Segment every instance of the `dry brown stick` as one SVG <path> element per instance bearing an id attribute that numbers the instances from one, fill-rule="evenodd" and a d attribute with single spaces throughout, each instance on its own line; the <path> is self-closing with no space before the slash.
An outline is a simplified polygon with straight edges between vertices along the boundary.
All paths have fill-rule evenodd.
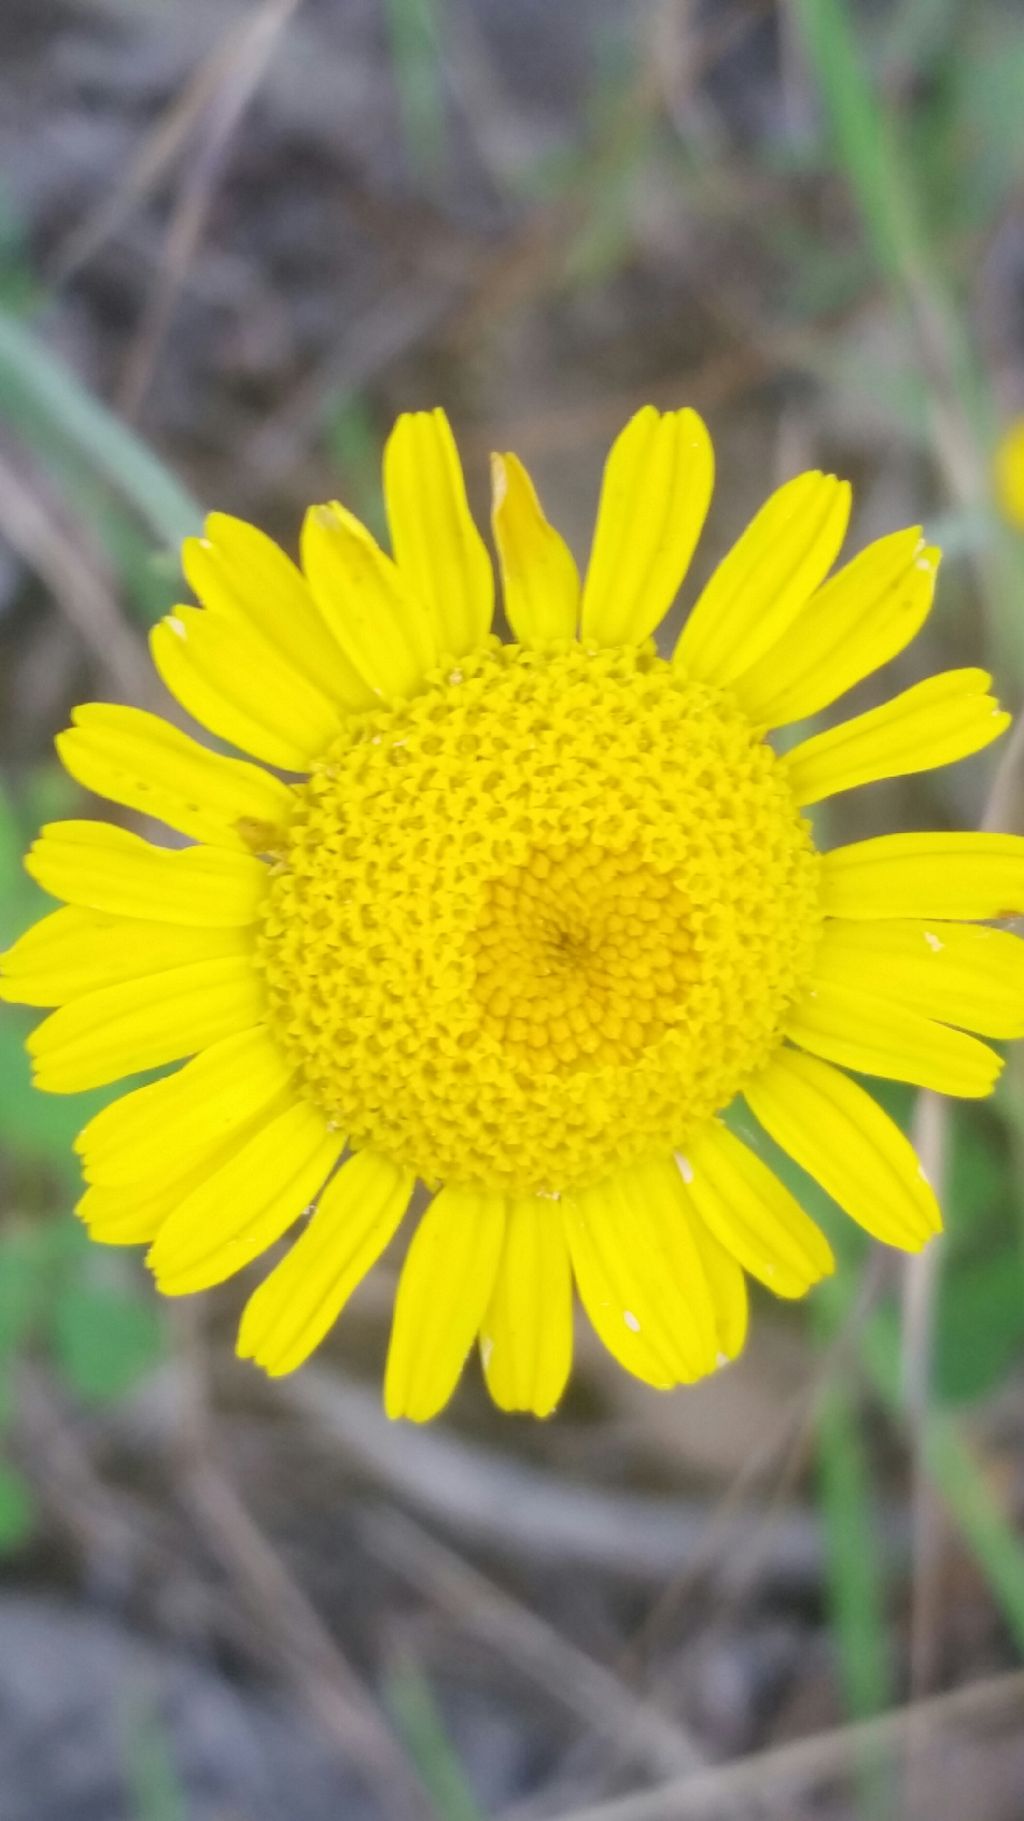
<path id="1" fill-rule="evenodd" d="M 299 19 L 289 35 L 289 55 L 272 59 L 263 82 L 278 122 L 327 132 L 334 144 L 365 96 L 367 82 L 373 79 L 374 65 L 369 55 L 325 55 L 322 21 L 332 10 L 330 6 L 316 9 L 309 25 Z M 88 17 L 135 34 L 146 31 L 159 34 L 170 46 L 209 44 L 211 35 L 233 35 L 250 24 L 254 10 L 252 0 L 175 0 L 172 6 L 165 0 L 66 0 L 66 6 Z"/>
<path id="2" fill-rule="evenodd" d="M 186 173 L 159 262 L 155 281 L 127 360 L 117 400 L 118 409 L 129 420 L 136 417 L 144 399 L 183 284 L 202 237 L 216 186 L 238 127 L 261 82 L 277 40 L 298 6 L 300 0 L 267 0 L 238 33 L 230 55 L 226 57 L 222 80 L 211 96 L 201 124 L 197 152 Z"/>
<path id="3" fill-rule="evenodd" d="M 905 1745 L 912 1728 L 947 1750 L 955 1749 L 955 1731 L 1005 1720 L 1017 1727 L 1024 1697 L 1024 1671 L 1016 1671 L 980 1680 L 964 1688 L 893 1710 L 877 1718 L 835 1728 L 672 1781 L 654 1789 L 562 1813 L 558 1821 L 700 1821 L 735 1821 L 738 1803 L 752 1798 L 787 1817 L 827 1779 L 855 1772 L 858 1765 L 873 1754 L 889 1753 Z"/>
<path id="4" fill-rule="evenodd" d="M 763 1576 L 770 1550 L 774 1523 L 785 1516 L 782 1500 L 804 1465 L 814 1434 L 819 1406 L 840 1371 L 851 1368 L 859 1331 L 881 1288 L 881 1257 L 877 1253 L 856 1301 L 819 1362 L 812 1380 L 708 1516 L 704 1533 L 684 1560 L 682 1567 L 660 1593 L 648 1615 L 615 1666 L 620 1675 L 636 1674 L 641 1650 L 646 1653 L 688 1593 L 715 1572 L 716 1562 L 730 1552 L 733 1562 L 729 1580 L 716 1578 L 716 1599 L 704 1639 L 725 1628 L 729 1615 L 745 1595 L 749 1597 Z M 576 1755 L 571 1749 L 561 1760 L 538 1799 L 515 1807 L 506 1821 L 534 1821 L 534 1817 L 552 1812 L 550 1806 L 573 1773 Z M 734 1523 L 774 1460 L 780 1464 L 771 1489 L 740 1547 Z"/>
<path id="5" fill-rule="evenodd" d="M 109 193 L 59 242 L 48 264 L 48 274 L 55 285 L 63 284 L 73 277 L 120 231 L 130 213 L 163 179 L 186 146 L 225 78 L 226 70 L 235 53 L 238 22 L 234 23 L 164 110 Z"/>
<path id="6" fill-rule="evenodd" d="M 352 324 L 276 410 L 258 427 L 246 450 L 247 471 L 258 474 L 264 488 L 300 463 L 330 400 L 357 394 L 428 335 L 437 332 L 455 307 L 468 280 L 460 273 L 440 279 L 434 289 L 404 283 L 385 293 Z"/>
<path id="7" fill-rule="evenodd" d="M 220 1466 L 220 1452 L 211 1428 L 204 1342 L 199 1311 L 183 1302 L 174 1309 L 176 1424 L 171 1437 L 185 1497 L 202 1535 L 251 1613 L 267 1646 L 271 1668 L 287 1675 L 326 1734 L 360 1771 L 379 1797 L 383 1813 L 397 1821 L 421 1821 L 430 1812 L 409 1761 L 366 1687 Z"/>
<path id="8" fill-rule="evenodd" d="M 938 1671 L 942 1625 L 942 1594 L 951 1528 L 941 1497 L 927 1464 L 926 1445 L 932 1390 L 936 1317 L 945 1243 L 940 1234 L 920 1253 L 907 1259 L 903 1272 L 901 1340 L 901 1390 L 910 1451 L 910 1505 L 911 1535 L 908 1661 L 908 1691 L 912 1702 L 923 1698 L 935 1684 Z M 942 1201 L 947 1174 L 950 1137 L 949 1103 L 934 1093 L 920 1094 L 915 1111 L 913 1141 L 926 1177 Z M 923 1814 L 922 1799 L 926 1786 L 927 1738 L 915 1721 L 908 1731 L 903 1796 L 907 1816 Z"/>
<path id="9" fill-rule="evenodd" d="M 937 1489 L 927 1469 L 924 1446 L 929 1414 L 933 1370 L 936 1308 L 943 1261 L 944 1238 L 938 1235 L 920 1254 L 908 1259 L 903 1278 L 902 1319 L 902 1398 L 911 1440 L 911 1590 L 909 1636 L 909 1687 L 912 1698 L 923 1696 L 934 1683 L 938 1658 L 940 1595 L 945 1541 L 948 1531 Z M 919 1097 L 914 1124 L 914 1145 L 926 1176 L 941 1200 L 948 1165 L 949 1135 L 948 1104 L 937 1095 L 926 1092 Z"/>
<path id="10" fill-rule="evenodd" d="M 999 832 L 1024 826 L 1024 713 L 1019 713 L 1002 752 L 987 799 L 980 826 L 984 832 Z"/>
<path id="11" fill-rule="evenodd" d="M 207 1459 L 193 1464 L 186 1481 L 186 1497 L 205 1538 L 273 1644 L 272 1661 L 276 1669 L 286 1668 L 326 1733 L 359 1768 L 385 1804 L 384 1812 L 393 1817 L 420 1817 L 430 1812 L 405 1756 L 362 1683 L 297 1582 L 292 1577 L 226 1476 Z"/>
<path id="12" fill-rule="evenodd" d="M 546 1692 L 633 1761 L 643 1760 L 658 1774 L 694 1768 L 704 1762 L 703 1752 L 681 1722 L 635 1694 L 621 1679 L 566 1639 L 540 1615 L 533 1612 L 409 1518 L 390 1511 L 377 1513 L 363 1527 L 364 1545 L 400 1575 L 435 1599 L 458 1624 L 481 1640 L 496 1647 L 503 1660 L 512 1661 Z"/>
<path id="13" fill-rule="evenodd" d="M 949 1529 L 925 1456 L 925 1439 L 931 1398 L 935 1316 L 944 1257 L 941 1238 L 907 1261 L 904 1276 L 902 1354 L 902 1390 L 911 1443 L 911 1575 L 909 1681 L 911 1696 L 921 1697 L 934 1682 L 940 1653 L 943 1568 Z M 1015 723 L 990 787 L 980 825 L 984 832 L 996 832 L 1021 822 L 1020 788 L 1024 756 L 1024 714 Z M 914 1140 L 925 1172 L 941 1201 L 948 1160 L 950 1113 L 949 1101 L 927 1092 L 919 1098 Z M 913 1732 L 909 1741 L 907 1804 L 909 1814 L 918 1812 L 919 1754 Z"/>
<path id="14" fill-rule="evenodd" d="M 787 1497 L 806 1467 L 823 1402 L 839 1376 L 854 1369 L 859 1334 L 883 1287 L 884 1263 L 878 1252 L 872 1258 L 854 1303 L 818 1360 L 812 1376 L 779 1421 L 709 1515 L 701 1542 L 693 1549 L 674 1581 L 664 1588 L 631 1643 L 631 1650 L 649 1648 L 671 1613 L 702 1582 L 714 1578 L 719 1591 L 709 1630 L 723 1629 L 731 1611 L 761 1583 L 770 1560 L 774 1527 L 787 1519 Z M 737 1536 L 736 1519 L 745 1512 L 773 1464 L 778 1466 L 770 1489 L 761 1494 L 748 1529 Z M 727 1578 L 715 1573 L 716 1562 L 729 1548 L 738 1559 Z M 901 1545 L 902 1537 L 890 1515 L 883 1534 L 889 1544 Z"/>
<path id="15" fill-rule="evenodd" d="M 457 1530 L 461 1539 L 514 1552 L 517 1556 L 658 1583 L 685 1570 L 706 1542 L 707 1506 L 695 1500 L 649 1496 L 589 1486 L 472 1443 L 438 1424 L 420 1430 L 386 1422 L 378 1397 L 315 1365 L 307 1365 L 301 1373 L 273 1382 L 274 1395 L 284 1410 L 315 1426 L 391 1492 L 427 1516 Z M 765 1546 L 762 1570 L 773 1579 L 817 1588 L 822 1564 L 820 1533 L 814 1515 L 797 1505 L 778 1512 Z M 759 1513 L 738 1511 L 730 1520 L 732 1547 L 727 1557 L 704 1564 L 705 1573 L 715 1572 L 716 1586 L 730 1586 L 741 1575 L 754 1538 L 764 1534 Z"/>
<path id="16" fill-rule="evenodd" d="M 17 1376 L 17 1417 L 14 1433 L 15 1452 L 35 1491 L 74 1544 L 93 1563 L 101 1562 L 106 1570 L 115 1562 L 120 1573 L 135 1568 L 141 1558 L 160 1560 L 165 1569 L 169 1542 L 141 1505 L 110 1489 L 96 1470 L 89 1448 L 44 1371 L 21 1361 Z"/>
<path id="17" fill-rule="evenodd" d="M 115 596 L 95 558 L 69 530 L 57 506 L 49 502 L 45 488 L 35 486 L 22 470 L 0 452 L 0 535 L 52 593 L 67 620 L 116 689 L 131 699 L 147 699 L 152 693 L 152 678 L 144 652 L 123 621 Z"/>
<path id="18" fill-rule="evenodd" d="M 226 1571 L 236 1605 L 241 1595 L 260 1636 L 273 1635 L 272 1669 L 289 1674 L 327 1737 L 358 1767 L 377 1791 L 388 1817 L 421 1817 L 426 1811 L 404 1758 L 361 1683 L 224 1476 L 194 1453 L 206 1423 L 201 1368 L 195 1357 L 183 1357 L 177 1402 L 185 1421 L 185 1501 L 214 1557 Z M 158 1572 L 164 1580 L 181 1566 L 180 1540 L 138 1502 L 110 1491 L 96 1470 L 83 1428 L 67 1417 L 43 1373 L 24 1364 L 19 1373 L 20 1430 L 17 1451 L 34 1485 L 61 1526 L 93 1564 L 102 1564 L 104 1574 Z"/>

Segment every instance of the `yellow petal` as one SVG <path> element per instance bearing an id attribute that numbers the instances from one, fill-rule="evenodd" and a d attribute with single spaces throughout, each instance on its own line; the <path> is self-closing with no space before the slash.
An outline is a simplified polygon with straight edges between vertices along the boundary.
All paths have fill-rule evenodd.
<path id="1" fill-rule="evenodd" d="M 877 1239 L 909 1251 L 918 1251 L 941 1227 L 941 1214 L 912 1145 L 891 1119 L 863 1088 L 826 1062 L 794 1050 L 782 1050 L 763 1074 L 743 1090 L 750 1107 L 767 1132 L 849 1215 Z"/>
<path id="2" fill-rule="evenodd" d="M 673 661 L 689 675 L 724 685 L 738 678 L 777 643 L 824 578 L 837 555 L 845 535 L 850 509 L 850 487 L 833 476 L 814 471 L 800 475 L 774 492 L 714 572 L 693 609 L 675 649 Z"/>
<path id="3" fill-rule="evenodd" d="M 724 1247 L 702 1221 L 694 1219 L 692 1228 L 712 1302 L 719 1362 L 735 1359 L 742 1350 L 746 1340 L 749 1317 L 749 1303 L 745 1275 L 734 1255 Z"/>
<path id="4" fill-rule="evenodd" d="M 825 798 L 872 781 L 924 771 L 966 757 L 987 745 L 1004 731 L 1012 719 L 987 692 L 992 677 L 980 669 L 961 669 L 932 676 L 878 707 L 849 720 L 796 746 L 781 759 L 798 806 L 807 806 Z"/>
<path id="5" fill-rule="evenodd" d="M 211 928 L 228 928 L 252 924 L 261 912 L 268 876 L 266 867 L 253 856 L 200 846 L 175 851 L 157 846 L 125 830 L 106 823 L 70 820 L 46 825 L 25 859 L 26 870 L 45 891 L 76 906 L 124 917 Z"/>
<path id="6" fill-rule="evenodd" d="M 372 704 L 372 696 L 325 623 L 300 571 L 272 540 L 253 526 L 224 514 L 212 513 L 206 520 L 204 538 L 187 539 L 183 547 L 183 566 L 188 582 L 210 614 L 250 627 L 293 670 L 345 709 L 358 709 Z"/>
<path id="7" fill-rule="evenodd" d="M 306 515 L 302 535 L 302 562 L 315 599 L 328 625 L 358 672 L 375 694 L 391 698 L 408 696 L 439 658 L 437 628 L 418 596 L 405 587 L 396 566 L 356 518 L 337 502 L 312 507 Z"/>
<path id="8" fill-rule="evenodd" d="M 393 552 L 407 588 L 426 604 L 438 647 L 446 657 L 459 657 L 480 646 L 489 634 L 493 612 L 494 580 L 490 558 L 469 511 L 461 465 L 452 432 L 443 410 L 400 415 L 386 446 L 384 458 L 384 485 Z"/>
<path id="9" fill-rule="evenodd" d="M 505 613 L 516 640 L 529 648 L 552 640 L 572 639 L 576 632 L 580 586 L 575 560 L 560 534 L 548 523 L 529 475 L 515 454 L 492 455 L 492 523 L 502 576 Z"/>
<path id="10" fill-rule="evenodd" d="M 237 1349 L 240 1358 L 251 1358 L 271 1376 L 287 1374 L 303 1363 L 334 1325 L 348 1299 L 381 1255 L 403 1218 L 413 1189 L 413 1175 L 384 1159 L 364 1151 L 342 1166 L 326 1187 L 308 1225 L 283 1259 L 248 1301 L 241 1321 Z"/>
<path id="11" fill-rule="evenodd" d="M 112 1180 L 91 1181 L 75 1210 L 95 1241 L 116 1245 L 152 1242 L 173 1210 L 234 1153 L 242 1148 L 266 1121 L 284 1110 L 290 1101 L 280 1092 L 272 1101 L 248 1107 L 247 1117 L 213 1131 L 210 1121 L 205 1125 L 205 1142 L 171 1144 L 154 1122 L 150 1129 L 157 1131 L 157 1142 L 148 1153 L 135 1152 L 131 1179 L 125 1174 Z M 113 1115 L 119 1105 L 128 1105 L 149 1090 L 140 1090 L 105 1111 Z"/>
<path id="12" fill-rule="evenodd" d="M 195 963 L 93 992 L 50 1014 L 27 1039 L 27 1047 L 34 1060 L 36 1085 L 49 1092 L 70 1093 L 102 1085 L 124 1076 L 165 1065 L 258 1023 L 263 1014 L 264 985 L 246 956 Z"/>
<path id="13" fill-rule="evenodd" d="M 73 710 L 73 727 L 58 736 L 55 745 L 66 771 L 87 790 L 158 819 L 193 838 L 211 845 L 248 848 L 238 824 L 244 819 L 273 824 L 288 822 L 294 798 L 286 785 L 256 765 L 214 753 L 156 715 L 130 707 L 93 702 Z"/>
<path id="14" fill-rule="evenodd" d="M 815 961 L 815 981 L 842 986 L 859 985 L 928 1016 L 994 1038 L 1024 1037 L 1024 942 L 1017 935 L 979 925 L 934 921 L 888 919 L 862 922 L 828 921 Z"/>
<path id="15" fill-rule="evenodd" d="M 167 1217 L 180 1200 L 198 1185 L 208 1171 L 208 1159 L 205 1155 L 200 1163 L 192 1162 L 187 1169 L 176 1168 L 153 1174 L 144 1181 L 115 1187 L 90 1185 L 76 1206 L 75 1211 L 94 1242 L 113 1245 L 149 1244 L 153 1241 Z"/>
<path id="16" fill-rule="evenodd" d="M 5 974 L 0 979 L 0 1000 L 36 1006 L 55 1006 L 105 987 L 198 961 L 251 953 L 253 938 L 252 928 L 207 928 L 131 920 L 73 907 L 55 911 L 30 928 L 0 959 Z"/>
<path id="17" fill-rule="evenodd" d="M 581 638 L 605 646 L 640 643 L 650 635 L 671 605 L 684 578 L 708 510 L 714 478 L 713 450 L 705 425 L 691 409 L 661 414 L 649 405 L 636 413 L 614 442 L 606 463 L 591 555 L 584 586 L 581 615 Z"/>
<path id="18" fill-rule="evenodd" d="M 343 1148 L 344 1137 L 328 1130 L 324 1116 L 303 1103 L 296 1103 L 267 1122 L 183 1198 L 164 1222 L 146 1258 L 161 1291 L 171 1295 L 188 1294 L 226 1280 L 277 1241 L 316 1197 Z"/>
<path id="19" fill-rule="evenodd" d="M 670 1158 L 631 1167 L 595 1187 L 567 1196 L 564 1203 L 566 1230 L 576 1279 L 583 1305 L 601 1341 L 627 1371 L 659 1389 L 693 1381 L 715 1368 L 719 1352 L 714 1305 L 676 1167 Z"/>
<path id="20" fill-rule="evenodd" d="M 481 1330 L 481 1354 L 489 1392 L 499 1408 L 546 1417 L 555 1409 L 565 1387 L 572 1359 L 572 1287 L 570 1261 L 559 1208 L 551 1200 L 534 1196 L 513 1199 L 509 1204 L 505 1241 L 493 1294 Z"/>
<path id="21" fill-rule="evenodd" d="M 815 714 L 903 650 L 921 628 L 931 607 L 941 552 L 926 545 L 917 527 L 873 542 L 812 595 L 774 645 L 735 681 L 734 687 L 752 721 L 766 727 L 779 727 Z"/>
<path id="22" fill-rule="evenodd" d="M 385 1405 L 388 1417 L 425 1421 L 441 1410 L 451 1396 L 489 1303 L 499 1263 L 506 1222 L 505 1198 L 479 1191 L 442 1188 L 423 1217 L 413 1237 L 399 1282 L 385 1377 Z"/>
<path id="23" fill-rule="evenodd" d="M 171 1076 L 131 1092 L 100 1111 L 80 1132 L 75 1142 L 87 1180 L 110 1187 L 128 1185 L 206 1153 L 232 1136 L 287 1089 L 294 1070 L 265 1029 L 259 1026 L 225 1038 L 210 1046 Z"/>
<path id="24" fill-rule="evenodd" d="M 1024 836 L 968 832 L 895 834 L 878 837 L 836 849 L 822 856 L 822 909 L 829 915 L 853 919 L 904 918 L 995 919 L 1024 914 Z"/>
<path id="25" fill-rule="evenodd" d="M 834 1270 L 834 1257 L 824 1236 L 789 1191 L 761 1159 L 719 1122 L 709 1122 L 691 1137 L 679 1165 L 687 1195 L 697 1215 L 744 1269 L 780 1297 L 801 1297 L 813 1283 Z"/>
<path id="26" fill-rule="evenodd" d="M 803 1048 L 858 1072 L 907 1081 L 932 1091 L 966 1097 L 982 1097 L 990 1093 L 1002 1068 L 1002 1059 L 986 1045 L 961 1031 L 953 1030 L 883 996 L 872 995 L 853 984 L 838 984 L 818 978 L 810 992 L 790 1013 L 785 1033 Z"/>
<path id="27" fill-rule="evenodd" d="M 236 621 L 182 605 L 153 628 L 149 639 L 153 661 L 166 687 L 195 720 L 222 739 L 268 763 L 289 771 L 305 772 L 338 736 L 342 727 L 341 709 L 326 693 L 284 661 L 276 651 L 242 620 Z M 374 701 L 371 691 L 366 692 L 367 705 Z"/>

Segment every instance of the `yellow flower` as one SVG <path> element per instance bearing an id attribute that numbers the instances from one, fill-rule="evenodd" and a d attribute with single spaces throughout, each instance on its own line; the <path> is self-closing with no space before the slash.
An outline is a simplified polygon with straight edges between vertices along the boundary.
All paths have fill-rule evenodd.
<path id="1" fill-rule="evenodd" d="M 41 1088 L 68 1093 L 191 1057 L 177 1073 L 127 1094 L 88 1123 L 78 1142 L 88 1186 L 78 1212 L 98 1241 L 146 1244 L 158 1286 L 175 1295 L 220 1283 L 309 1219 L 246 1305 L 238 1349 L 273 1374 L 293 1370 L 319 1342 L 399 1227 L 418 1177 L 434 1194 L 413 1235 L 398 1289 L 384 1394 L 390 1414 L 428 1419 L 450 1396 L 475 1338 L 497 1404 L 545 1415 L 557 1403 L 570 1369 L 573 1278 L 596 1332 L 625 1368 L 656 1387 L 694 1381 L 743 1346 L 747 1271 L 785 1298 L 799 1296 L 833 1265 L 827 1242 L 772 1171 L 720 1118 L 740 1092 L 767 1132 L 871 1235 L 914 1251 L 941 1225 L 936 1202 L 907 1139 L 845 1068 L 967 1096 L 990 1091 L 1001 1061 L 977 1036 L 1024 1035 L 1024 945 L 982 921 L 1024 911 L 1024 839 L 991 834 L 896 834 L 818 853 L 804 808 L 858 784 L 933 767 L 981 749 L 1007 725 L 980 670 L 948 671 L 778 756 L 765 733 L 816 713 L 907 645 L 929 612 L 939 554 L 913 529 L 882 538 L 826 581 L 846 532 L 850 489 L 833 476 L 807 472 L 776 491 L 705 585 L 668 659 L 650 641 L 685 575 L 712 494 L 712 447 L 697 416 L 644 409 L 610 451 L 585 583 L 515 456 L 495 457 L 494 528 L 513 643 L 492 637 L 493 576 L 443 413 L 403 416 L 387 444 L 384 476 L 393 558 L 339 504 L 313 507 L 302 530 L 302 572 L 256 529 L 216 514 L 183 554 L 200 607 L 180 607 L 153 632 L 154 663 L 174 697 L 209 731 L 262 763 L 220 756 L 146 711 L 94 703 L 79 710 L 58 751 L 80 784 L 194 839 L 182 852 L 93 820 L 46 827 L 26 864 L 64 902 L 5 956 L 5 997 L 55 1009 L 29 1040 Z"/>
<path id="2" fill-rule="evenodd" d="M 996 447 L 993 470 L 996 499 L 1000 509 L 1008 522 L 1019 529 L 1024 529 L 1024 417 L 1018 417 L 1009 424 Z"/>

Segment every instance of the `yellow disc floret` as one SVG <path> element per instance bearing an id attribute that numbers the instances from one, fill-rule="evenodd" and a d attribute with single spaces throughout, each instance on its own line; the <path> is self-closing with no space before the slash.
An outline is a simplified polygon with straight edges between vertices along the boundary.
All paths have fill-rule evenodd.
<path id="1" fill-rule="evenodd" d="M 475 990 L 484 1010 L 483 1029 L 495 1033 L 505 1054 L 538 1074 L 621 1064 L 639 1056 L 685 1014 L 687 991 L 699 972 L 689 931 L 687 902 L 673 876 L 646 863 L 639 843 L 618 850 L 590 842 L 535 847 L 525 864 L 490 881 L 484 889 L 482 914 L 473 937 L 477 958 Z"/>
<path id="2" fill-rule="evenodd" d="M 817 857 L 774 754 L 726 692 L 685 678 L 647 648 L 603 650 L 564 644 L 540 651 L 495 644 L 430 679 L 414 699 L 357 718 L 297 793 L 297 808 L 272 876 L 260 944 L 273 1029 L 299 1069 L 306 1092 L 356 1148 L 371 1146 L 429 1181 L 551 1194 L 598 1180 L 618 1165 L 683 1144 L 693 1126 L 725 1106 L 776 1045 L 787 1010 L 807 981 L 819 932 Z"/>

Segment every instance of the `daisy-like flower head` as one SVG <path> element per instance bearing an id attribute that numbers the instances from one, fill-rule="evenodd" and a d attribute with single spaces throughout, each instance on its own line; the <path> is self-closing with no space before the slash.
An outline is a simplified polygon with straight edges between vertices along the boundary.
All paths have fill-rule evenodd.
<path id="1" fill-rule="evenodd" d="M 972 754 L 1007 725 L 978 669 L 939 674 L 779 756 L 766 734 L 816 713 L 907 645 L 929 612 L 938 558 L 915 528 L 882 538 L 827 580 L 846 532 L 850 489 L 830 474 L 804 473 L 774 493 L 706 584 L 670 657 L 651 638 L 682 583 L 712 495 L 712 446 L 693 412 L 636 415 L 610 451 L 585 582 L 514 455 L 494 458 L 494 526 L 512 642 L 494 637 L 492 565 L 468 509 L 456 448 L 442 412 L 400 418 L 384 456 L 391 557 L 340 504 L 313 507 L 303 527 L 301 571 L 256 529 L 217 514 L 184 550 L 185 573 L 202 607 L 181 606 L 153 632 L 153 657 L 166 686 L 194 719 L 250 758 L 225 757 L 138 708 L 83 706 L 57 748 L 79 783 L 192 839 L 183 850 L 85 819 L 46 827 L 26 862 L 33 877 L 64 902 L 5 956 L 5 997 L 56 1008 L 29 1040 L 40 1088 L 67 1093 L 189 1058 L 177 1072 L 125 1095 L 90 1121 L 77 1141 L 88 1186 L 78 1212 L 98 1241 L 145 1244 L 159 1288 L 174 1296 L 215 1285 L 294 1234 L 245 1307 L 238 1350 L 276 1375 L 306 1359 L 397 1231 L 419 1179 L 433 1195 L 412 1236 L 399 1283 L 384 1389 L 389 1413 L 425 1420 L 445 1404 L 477 1337 L 490 1393 L 503 1408 L 550 1413 L 570 1372 L 573 1283 L 599 1336 L 626 1369 L 658 1388 L 695 1381 L 743 1346 L 747 1272 L 786 1298 L 799 1296 L 833 1264 L 825 1239 L 781 1181 L 721 1117 L 739 1094 L 776 1142 L 876 1238 L 915 1251 L 940 1227 L 939 1210 L 908 1140 L 845 1068 L 970 1097 L 990 1091 L 1001 1062 L 979 1038 L 1024 1035 L 1024 944 L 986 921 L 1024 910 L 1024 839 L 994 834 L 895 834 L 819 853 L 804 810 L 828 795 Z"/>

